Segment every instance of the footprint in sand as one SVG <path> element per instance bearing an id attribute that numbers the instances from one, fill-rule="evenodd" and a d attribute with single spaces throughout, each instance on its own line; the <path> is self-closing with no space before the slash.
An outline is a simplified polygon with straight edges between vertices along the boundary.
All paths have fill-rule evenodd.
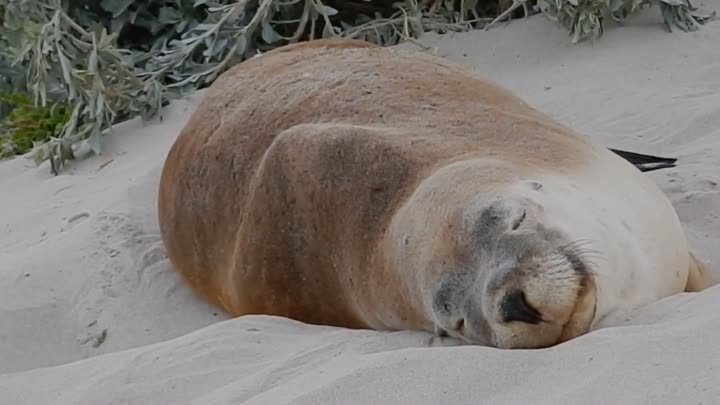
<path id="1" fill-rule="evenodd" d="M 86 219 L 91 215 L 87 212 L 82 212 L 72 216 L 67 219 L 66 224 L 61 230 L 61 232 L 64 232 L 69 230 L 76 226 L 82 222 Z"/>
<path id="2" fill-rule="evenodd" d="M 104 327 L 99 333 L 89 334 L 86 338 L 82 339 L 79 343 L 84 346 L 90 344 L 93 348 L 97 348 L 105 342 L 107 335 L 108 329 Z M 88 326 L 95 325 L 97 321 L 94 321 Z"/>

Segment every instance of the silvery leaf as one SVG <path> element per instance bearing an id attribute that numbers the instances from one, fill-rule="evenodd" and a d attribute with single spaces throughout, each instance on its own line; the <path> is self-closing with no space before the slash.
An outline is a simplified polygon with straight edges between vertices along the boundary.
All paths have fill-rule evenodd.
<path id="1" fill-rule="evenodd" d="M 338 14 L 338 10 L 335 9 L 329 6 L 324 5 L 319 3 L 313 2 L 313 5 L 315 9 L 319 14 L 328 16 L 332 16 Z"/>
<path id="2" fill-rule="evenodd" d="M 268 21 L 263 21 L 262 25 L 261 36 L 263 40 L 268 44 L 272 44 L 282 39 L 282 37 L 276 32 Z"/>

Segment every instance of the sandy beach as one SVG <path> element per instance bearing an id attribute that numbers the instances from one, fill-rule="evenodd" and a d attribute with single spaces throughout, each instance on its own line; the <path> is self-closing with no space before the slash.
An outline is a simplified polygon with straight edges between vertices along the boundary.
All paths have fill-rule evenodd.
<path id="1" fill-rule="evenodd" d="M 420 332 L 376 332 L 307 325 L 284 318 L 256 316 L 233 319 L 196 297 L 173 270 L 164 253 L 156 217 L 156 194 L 160 171 L 168 149 L 203 95 L 202 91 L 165 109 L 163 119 L 145 123 L 135 120 L 118 125 L 103 141 L 104 154 L 73 162 L 60 176 L 52 176 L 47 163 L 39 167 L 21 157 L 0 163 L 0 405 L 221 404 L 458 404 L 720 404 L 720 285 L 696 294 L 680 294 L 632 312 L 607 319 L 602 328 L 559 346 L 541 350 L 504 350 L 461 345 Z M 489 30 L 443 35 L 427 34 L 420 39 L 429 52 L 469 65 L 521 96 L 533 106 L 609 147 L 678 158 L 677 167 L 648 173 L 672 201 L 684 225 L 693 252 L 713 270 L 717 282 L 720 277 L 720 21 L 712 21 L 695 33 L 664 32 L 659 11 L 656 6 L 628 19 L 624 28 L 608 24 L 601 40 L 572 45 L 566 31 L 539 15 Z M 720 0 L 709 0 L 692 5 L 720 11 Z M 421 50 L 416 44 L 406 43 L 399 47 Z"/>

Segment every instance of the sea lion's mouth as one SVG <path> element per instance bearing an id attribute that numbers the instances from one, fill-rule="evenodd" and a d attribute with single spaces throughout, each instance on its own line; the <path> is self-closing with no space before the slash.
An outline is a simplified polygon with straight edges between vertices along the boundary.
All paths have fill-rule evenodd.
<path id="1" fill-rule="evenodd" d="M 451 333 L 446 329 L 435 324 L 434 329 L 435 335 L 440 338 L 452 338 L 461 340 L 469 344 L 479 344 L 473 341 L 466 337 L 462 330 Z"/>

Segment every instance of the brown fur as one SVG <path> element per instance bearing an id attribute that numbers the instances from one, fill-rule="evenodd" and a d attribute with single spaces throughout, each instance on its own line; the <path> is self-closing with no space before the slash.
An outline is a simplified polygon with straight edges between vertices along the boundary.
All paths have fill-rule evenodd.
<path id="1" fill-rule="evenodd" d="M 444 180 L 440 175 L 434 181 L 456 185 L 453 193 L 473 193 L 473 183 L 491 184 L 545 166 L 561 172 L 579 169 L 595 150 L 584 138 L 535 110 L 513 94 L 450 62 L 418 53 L 408 54 L 349 40 L 318 40 L 281 48 L 235 66 L 216 80 L 172 147 L 163 170 L 159 196 L 159 216 L 163 239 L 172 263 L 196 291 L 231 314 L 273 314 L 306 322 L 360 328 L 432 328 L 407 271 L 421 271 L 414 266 L 443 258 L 422 256 L 457 250 L 458 241 L 453 239 L 453 232 L 418 234 L 408 243 L 440 245 L 434 250 L 418 250 L 403 256 L 392 250 L 397 236 L 388 228 L 420 183 L 457 161 L 457 172 Z M 414 212 L 411 221 L 445 224 L 453 214 L 451 203 L 437 204 L 445 195 L 430 192 L 425 198 L 432 215 Z M 495 167 L 478 172 L 476 164 L 498 157 L 512 165 L 513 171 Z"/>

